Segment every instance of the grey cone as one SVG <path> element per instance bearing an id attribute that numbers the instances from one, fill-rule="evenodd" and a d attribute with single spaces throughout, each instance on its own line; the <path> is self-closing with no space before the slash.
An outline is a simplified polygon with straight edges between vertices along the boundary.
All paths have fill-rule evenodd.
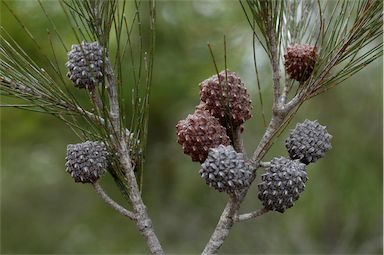
<path id="1" fill-rule="evenodd" d="M 210 149 L 207 158 L 201 166 L 201 168 L 199 172 L 201 176 L 206 182 L 210 186 L 221 192 L 224 191 L 228 193 L 232 192 L 236 190 L 241 189 L 249 185 L 249 180 L 251 173 L 249 166 L 245 161 L 243 153 L 238 153 L 234 150 L 232 146 L 219 145 L 218 147 Z"/>
<path id="2" fill-rule="evenodd" d="M 67 75 L 72 81 L 76 87 L 81 88 L 94 88 L 97 84 L 101 82 L 103 78 L 103 67 L 104 59 L 103 61 L 104 49 L 96 42 L 91 43 L 83 42 L 82 41 L 81 45 L 72 45 L 71 51 L 68 54 L 68 61 L 66 64 L 68 71 Z"/>
<path id="3" fill-rule="evenodd" d="M 265 208 L 283 213 L 287 209 L 293 206 L 294 202 L 300 197 L 300 193 L 304 191 L 305 183 L 308 179 L 305 169 L 305 164 L 301 163 L 297 160 L 292 160 L 282 157 L 278 158 L 274 158 L 270 163 L 270 166 L 266 168 L 266 173 L 261 176 L 263 182 L 258 185 L 259 192 L 258 197 L 262 202 Z"/>
<path id="4" fill-rule="evenodd" d="M 93 183 L 97 181 L 105 171 L 107 167 L 107 153 L 105 144 L 103 142 L 99 142 L 87 141 L 87 142 L 76 144 L 69 144 L 67 147 L 67 151 L 66 164 L 67 168 L 66 170 L 72 177 L 76 182 L 89 183 Z"/>
<path id="5" fill-rule="evenodd" d="M 299 159 L 302 163 L 307 164 L 314 162 L 323 157 L 328 150 L 332 148 L 331 144 L 331 140 L 332 136 L 328 133 L 325 126 L 321 126 L 316 120 L 314 121 L 306 120 L 302 123 L 298 123 L 295 128 L 291 132 L 285 143 L 287 149 L 291 159 Z"/>

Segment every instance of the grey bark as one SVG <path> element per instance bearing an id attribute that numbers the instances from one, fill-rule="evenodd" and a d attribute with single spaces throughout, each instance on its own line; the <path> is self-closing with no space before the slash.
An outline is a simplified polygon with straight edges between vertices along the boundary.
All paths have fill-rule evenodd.
<path id="1" fill-rule="evenodd" d="M 109 205 L 119 213 L 127 217 L 132 220 L 136 219 L 135 218 L 135 214 L 129 211 L 117 203 L 107 195 L 98 182 L 97 182 L 93 184 L 93 186 L 97 194 Z"/>
<path id="2" fill-rule="evenodd" d="M 127 181 L 129 189 L 128 192 L 130 200 L 131 201 L 135 216 L 134 220 L 138 229 L 143 236 L 151 253 L 154 254 L 165 254 L 156 235 L 153 228 L 152 223 L 147 213 L 146 208 L 142 200 L 139 188 L 138 186 L 129 154 L 129 149 L 126 137 L 126 132 L 121 130 L 120 116 L 116 82 L 111 64 L 108 61 L 106 64 L 107 78 L 109 85 L 108 90 L 110 102 L 110 115 L 112 130 L 115 136 L 115 144 L 118 154 L 120 163 L 125 172 L 125 177 Z"/>
<path id="3" fill-rule="evenodd" d="M 273 89 L 274 97 L 273 96 L 272 116 L 271 120 L 250 161 L 255 168 L 251 177 L 250 183 L 252 183 L 256 176 L 256 170 L 260 167 L 259 163 L 271 145 L 272 140 L 282 126 L 288 115 L 289 111 L 296 107 L 302 98 L 302 97 L 297 96 L 288 103 L 284 104 L 281 99 L 280 86 L 280 78 L 279 61 L 277 51 L 275 35 L 274 29 L 272 27 L 270 18 L 268 23 L 269 31 L 268 35 L 271 46 L 271 53 Z M 228 202 L 210 239 L 206 245 L 202 253 L 203 255 L 212 254 L 216 254 L 228 235 L 232 226 L 233 226 L 236 214 L 248 191 L 249 187 L 248 187 L 235 197 L 231 197 Z"/>

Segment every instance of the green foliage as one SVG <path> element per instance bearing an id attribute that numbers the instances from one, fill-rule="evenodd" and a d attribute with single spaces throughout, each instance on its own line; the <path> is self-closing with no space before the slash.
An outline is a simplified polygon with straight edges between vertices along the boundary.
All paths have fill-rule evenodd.
<path id="1" fill-rule="evenodd" d="M 285 6 L 285 1 L 265 1 L 251 0 L 246 2 L 247 3 L 251 11 L 253 19 L 253 23 L 248 19 L 253 30 L 263 48 L 266 50 L 270 58 L 272 58 L 271 51 L 271 39 L 268 35 L 272 29 L 274 32 L 276 42 L 281 42 L 283 24 L 283 16 L 286 11 Z M 256 23 L 260 31 L 263 40 L 258 36 L 255 25 Z M 270 24 L 266 21 L 269 20 Z M 244 10 L 242 2 L 240 1 L 242 5 Z M 245 13 L 248 17 L 246 11 Z"/>
<path id="2" fill-rule="evenodd" d="M 120 118 L 122 129 L 129 128 L 130 132 L 128 137 L 139 180 L 142 176 L 145 156 L 148 122 L 150 89 L 152 78 L 155 27 L 154 2 L 105 1 L 93 0 L 85 1 L 70 0 L 59 1 L 61 10 L 65 17 L 75 39 L 69 43 L 79 44 L 84 40 L 90 42 L 97 40 L 104 48 L 108 49 L 104 58 L 104 64 L 109 58 L 113 62 L 121 111 Z M 50 72 L 46 71 L 29 57 L 6 30 L 2 27 L 2 37 L 1 52 L 3 61 L 0 68 L 1 84 L 1 93 L 8 96 L 18 97 L 29 102 L 29 104 L 6 104 L 2 106 L 22 108 L 52 114 L 69 125 L 81 140 L 93 139 L 108 141 L 109 145 L 113 144 L 114 137 L 109 135 L 108 129 L 110 125 L 108 110 L 111 102 L 107 92 L 107 81 L 104 79 L 102 86 L 97 89 L 100 100 L 90 100 L 94 104 L 82 105 L 76 98 L 63 69 L 63 62 L 59 62 L 55 40 L 68 52 L 67 41 L 58 29 L 46 3 L 38 1 L 39 6 L 50 26 L 48 33 L 52 56 L 41 50 L 43 47 L 7 2 L 1 2 L 16 20 L 25 33 L 40 51 L 42 58 L 46 60 Z M 125 181 L 116 161 L 110 169 L 118 184 Z M 126 99 L 131 96 L 131 104 Z M 94 97 L 89 93 L 89 100 Z M 126 70 L 131 70 L 129 76 Z"/>
<path id="3" fill-rule="evenodd" d="M 383 52 L 382 48 L 383 22 L 383 1 L 355 1 L 351 3 L 344 1 L 338 1 L 333 9 L 328 22 L 323 22 L 320 29 L 319 48 L 319 62 L 315 68 L 315 74 L 311 83 L 307 85 L 310 88 L 308 92 L 308 97 L 312 97 L 329 89 L 339 84 L 359 71 L 378 58 L 382 56 Z M 325 16 L 328 10 L 326 4 L 322 12 Z M 314 82 L 317 78 L 321 82 Z"/>
<path id="4" fill-rule="evenodd" d="M 378 58 L 382 57 L 383 13 L 383 2 L 363 0 L 349 2 L 344 0 L 332 1 L 304 1 L 300 0 L 278 1 L 267 1 L 247 0 L 248 12 L 241 0 L 240 2 L 250 25 L 260 44 L 271 58 L 270 40 L 268 35 L 272 29 L 276 37 L 276 42 L 280 43 L 278 47 L 278 58 L 282 60 L 282 54 L 290 44 L 310 44 L 317 47 L 318 55 L 318 60 L 315 66 L 314 75 L 301 86 L 294 94 L 301 93 L 308 99 L 334 87 L 353 75 Z M 272 27 L 265 22 L 269 17 Z M 288 81 L 291 89 L 293 81 Z"/>
<path id="5" fill-rule="evenodd" d="M 238 2 L 158 2 L 156 67 L 153 71 L 154 79 L 148 112 L 149 95 L 145 94 L 148 77 L 145 71 L 144 50 L 140 50 L 135 2 L 128 1 L 124 25 L 132 32 L 129 45 L 128 37 L 121 41 L 127 44 L 120 51 L 121 71 L 121 82 L 120 88 L 124 97 L 132 99 L 123 101 L 125 124 L 132 130 L 142 129 L 144 120 L 149 127 L 148 131 L 132 132 L 142 139 L 148 137 L 145 179 L 144 199 L 166 250 L 173 253 L 198 252 L 210 234 L 225 201 L 225 196 L 212 191 L 202 182 L 198 174 L 198 165 L 191 163 L 176 144 L 174 124 L 195 107 L 198 90 L 198 83 L 215 73 L 206 45 L 208 39 L 214 47 L 221 47 L 223 33 L 227 35 L 228 68 L 239 73 L 252 93 L 256 103 L 256 79 L 251 61 L 252 38 Z M 306 191 L 298 204 L 284 215 L 271 214 L 260 220 L 236 226 L 221 251 L 225 253 L 247 252 L 276 253 L 382 253 L 382 144 L 377 142 L 382 140 L 382 62 L 380 58 L 363 72 L 345 82 L 345 86 L 311 100 L 297 115 L 295 120 L 318 119 L 327 125 L 334 138 L 334 147 L 325 158 L 308 170 L 310 178 Z M 52 118 L 8 108 L 1 110 L 2 199 L 1 253 L 97 253 L 143 253 L 145 245 L 131 223 L 114 213 L 83 185 L 76 185 L 64 171 L 65 144 L 80 141 L 61 123 Z M 6 3 L 31 27 L 30 31 L 36 41 L 42 44 L 41 51 L 51 57 L 52 53 L 45 31 L 60 31 L 65 47 L 78 42 L 61 9 L 57 9 L 54 2 L 42 2 L 54 25 L 44 15 L 40 6 L 13 1 Z M 23 30 L 13 19 L 8 19 L 6 8 L 1 8 L 2 22 L 7 30 L 35 62 L 40 66 L 44 59 Z M 263 129 L 263 121 L 259 114 L 260 107 L 254 102 L 254 117 L 245 126 L 244 140 L 249 151 L 255 147 Z M 268 64 L 256 44 L 261 89 L 264 95 L 265 109 L 269 109 L 271 88 Z M 65 85 L 84 109 L 92 111 L 88 96 L 73 89 L 66 79 L 63 84 L 57 82 L 65 93 Z M 58 38 L 52 40 L 60 71 L 63 72 L 66 51 Z M 284 154 L 284 139 L 288 133 L 284 132 L 266 158 Z M 259 207 L 256 190 L 251 190 L 242 211 Z M 105 178 L 104 183 L 114 198 L 119 195 L 112 178 Z M 2 104 L 19 104 L 29 106 L 33 104 L 1 96 Z M 116 38 L 109 43 L 114 63 L 118 67 Z M 87 120 L 78 120 L 85 132 L 96 132 L 87 126 Z M 149 35 L 142 35 L 144 48 L 151 40 Z M 46 71 L 56 77 L 48 62 Z M 143 116 L 144 109 L 151 118 L 134 116 Z M 148 27 L 145 23 L 141 15 L 141 26 Z M 224 63 L 220 58 L 216 53 L 218 64 Z M 147 2 L 138 2 L 142 9 Z M 9 60 L 1 55 L 2 63 Z M 12 63 L 15 67 L 26 62 Z M 295 127 L 293 121 L 289 128 Z M 23 76 L 16 79 L 26 80 Z"/>

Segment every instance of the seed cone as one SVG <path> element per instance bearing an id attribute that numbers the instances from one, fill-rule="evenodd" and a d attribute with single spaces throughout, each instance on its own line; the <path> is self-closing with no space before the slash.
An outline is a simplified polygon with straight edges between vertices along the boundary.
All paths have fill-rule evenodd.
<path id="1" fill-rule="evenodd" d="M 289 74 L 290 78 L 302 82 L 307 80 L 311 75 L 313 71 L 317 58 L 316 47 L 306 44 L 296 44 L 287 48 L 287 52 L 284 56 L 285 60 L 284 66 L 285 64 L 286 72 Z"/>
<path id="2" fill-rule="evenodd" d="M 295 128 L 291 132 L 289 136 L 286 140 L 285 144 L 291 159 L 299 159 L 302 163 L 307 164 L 314 162 L 323 157 L 328 150 L 332 148 L 331 144 L 331 140 L 332 136 L 328 133 L 325 126 L 321 126 L 316 120 L 314 121 L 306 120 L 302 123 L 298 123 Z"/>
<path id="3" fill-rule="evenodd" d="M 220 124 L 218 119 L 212 116 L 206 111 L 197 108 L 194 114 L 190 115 L 184 120 L 180 120 L 176 126 L 178 139 L 178 143 L 182 145 L 184 153 L 190 155 L 193 161 L 197 161 L 203 163 L 207 157 L 209 148 L 214 148 L 220 145 L 220 144 L 227 145 L 230 143 L 230 139 L 226 134 L 226 129 Z"/>
<path id="4" fill-rule="evenodd" d="M 202 164 L 199 172 L 201 176 L 206 182 L 210 186 L 221 192 L 224 191 L 228 193 L 232 192 L 235 190 L 241 189 L 249 185 L 249 179 L 251 175 L 249 165 L 245 162 L 243 153 L 237 153 L 231 145 L 227 146 L 221 145 L 216 148 L 213 148 L 209 150 L 208 156 L 204 163 Z"/>
<path id="5" fill-rule="evenodd" d="M 258 185 L 259 192 L 258 197 L 262 202 L 265 208 L 269 210 L 274 210 L 282 213 L 287 209 L 293 206 L 294 202 L 299 199 L 300 193 L 304 191 L 305 183 L 308 179 L 305 169 L 305 164 L 300 163 L 298 160 L 292 160 L 282 157 L 275 158 L 270 162 L 270 166 L 266 168 L 266 173 L 261 176 L 263 182 Z"/>
<path id="6" fill-rule="evenodd" d="M 97 181 L 105 171 L 107 167 L 107 153 L 105 144 L 102 142 L 85 141 L 87 142 L 76 144 L 69 144 L 67 147 L 67 151 L 66 164 L 67 168 L 66 170 L 72 177 L 76 182 L 89 183 L 93 183 Z"/>
<path id="7" fill-rule="evenodd" d="M 97 84 L 101 82 L 103 78 L 103 53 L 104 49 L 96 42 L 91 43 L 83 42 L 82 41 L 81 45 L 72 45 L 71 51 L 68 54 L 68 61 L 66 64 L 68 71 L 67 75 L 72 81 L 76 87 L 80 88 L 94 88 Z"/>
<path id="8" fill-rule="evenodd" d="M 239 126 L 251 117 L 251 100 L 246 88 L 240 78 L 236 73 L 228 70 L 219 73 L 219 79 L 217 74 L 200 83 L 200 100 L 206 104 L 206 109 L 214 116 L 218 118 L 223 125 L 226 123 L 226 117 L 232 122 L 233 126 Z"/>

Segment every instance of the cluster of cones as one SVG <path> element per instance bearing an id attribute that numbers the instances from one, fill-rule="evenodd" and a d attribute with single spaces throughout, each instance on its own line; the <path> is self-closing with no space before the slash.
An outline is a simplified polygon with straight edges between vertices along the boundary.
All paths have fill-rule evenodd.
<path id="1" fill-rule="evenodd" d="M 200 83 L 200 103 L 195 109 L 194 113 L 188 115 L 186 119 L 179 121 L 176 126 L 178 139 L 178 143 L 182 146 L 184 153 L 190 156 L 192 160 L 202 164 L 200 172 L 201 177 L 206 180 L 207 184 L 220 191 L 230 192 L 248 185 L 248 181 L 250 174 L 249 165 L 245 163 L 244 155 L 235 151 L 231 144 L 231 132 L 242 125 L 245 121 L 251 118 L 251 100 L 246 88 L 238 75 L 230 70 L 224 70 L 219 73 L 207 79 Z"/>
<path id="2" fill-rule="evenodd" d="M 207 157 L 209 149 L 218 147 L 220 145 L 230 145 L 230 134 L 231 130 L 227 130 L 229 126 L 235 128 L 243 124 L 247 119 L 251 118 L 251 100 L 244 84 L 236 73 L 228 70 L 224 70 L 200 83 L 200 103 L 195 109 L 194 113 L 188 115 L 186 119 L 179 121 L 176 126 L 178 139 L 178 143 L 182 146 L 184 153 L 190 156 L 193 161 L 203 163 Z"/>
<path id="3" fill-rule="evenodd" d="M 178 143 L 182 146 L 184 153 L 190 156 L 192 160 L 201 163 L 200 175 L 208 185 L 219 191 L 230 193 L 250 185 L 252 173 L 250 166 L 243 154 L 236 151 L 231 144 L 231 131 L 242 126 L 246 120 L 251 119 L 251 101 L 243 82 L 235 73 L 228 70 L 225 70 L 200 83 L 200 103 L 193 114 L 189 114 L 186 119 L 179 121 L 176 126 L 178 139 Z M 330 139 L 333 137 L 316 121 L 305 120 L 297 125 L 286 140 L 286 148 L 290 157 L 276 157 L 266 164 L 266 171 L 261 177 L 262 181 L 258 186 L 259 192 L 258 196 L 266 209 L 282 212 L 291 207 L 303 191 L 308 178 L 305 166 L 323 157 L 331 147 Z M 302 82 L 308 80 L 313 72 L 317 57 L 316 48 L 310 45 L 294 45 L 288 48 L 285 56 L 285 65 L 286 71 L 290 78 Z"/>
<path id="4" fill-rule="evenodd" d="M 201 163 L 200 175 L 208 185 L 219 191 L 230 193 L 248 186 L 252 175 L 251 167 L 242 153 L 236 151 L 232 146 L 233 131 L 241 128 L 245 121 L 251 118 L 251 101 L 245 85 L 237 74 L 229 70 L 223 70 L 200 83 L 200 102 L 195 108 L 194 114 L 190 114 L 176 125 L 178 140 L 185 154 L 189 155 L 193 161 Z M 266 164 L 266 172 L 261 176 L 262 182 L 258 185 L 259 197 L 266 209 L 282 212 L 291 207 L 303 191 L 307 180 L 306 165 L 314 162 L 323 156 L 331 147 L 330 139 L 333 137 L 316 121 L 307 120 L 298 124 L 286 140 L 286 146 L 289 157 L 276 157 Z M 67 170 L 76 182 L 93 183 L 97 181 L 105 171 L 108 164 L 107 158 L 108 154 L 105 144 L 101 142 L 88 141 L 83 143 L 68 145 L 66 162 Z M 80 88 L 93 87 L 100 83 L 103 76 L 102 71 L 102 57 L 103 49 L 96 43 L 84 43 L 80 45 L 74 45 L 68 55 L 68 76 L 73 82 L 75 86 Z M 312 75 L 317 56 L 315 47 L 308 45 L 293 45 L 287 49 L 285 56 L 285 67 L 289 77 L 303 83 Z"/>
<path id="5" fill-rule="evenodd" d="M 327 132 L 326 127 L 321 125 L 316 121 L 305 120 L 304 122 L 297 124 L 295 128 L 291 131 L 285 142 L 285 145 L 290 158 L 282 157 L 277 157 L 271 160 L 266 168 L 266 172 L 261 177 L 262 181 L 258 186 L 259 192 L 258 197 L 262 202 L 265 208 L 283 213 L 287 209 L 293 206 L 294 202 L 299 199 L 300 195 L 304 190 L 308 178 L 307 176 L 306 165 L 313 163 L 324 156 L 327 151 L 332 148 L 331 143 L 332 136 Z"/>

